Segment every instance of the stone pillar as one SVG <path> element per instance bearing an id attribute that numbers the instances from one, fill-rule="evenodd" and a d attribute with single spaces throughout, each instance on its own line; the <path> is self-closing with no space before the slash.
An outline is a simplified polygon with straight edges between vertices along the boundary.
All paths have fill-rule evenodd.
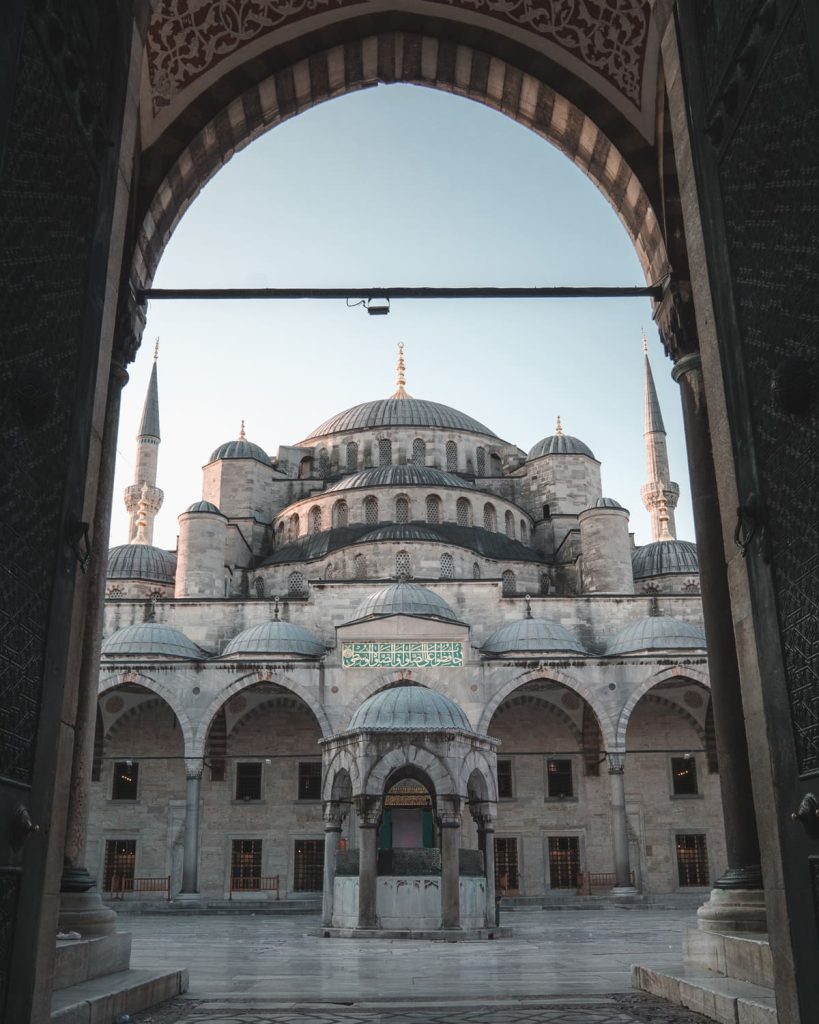
<path id="1" fill-rule="evenodd" d="M 615 885 L 612 891 L 612 895 L 631 895 L 637 892 L 631 881 L 628 835 L 625 800 L 624 775 L 624 755 L 620 753 L 608 753 L 608 768 L 611 784 L 611 799 L 615 879 Z"/>
<path id="2" fill-rule="evenodd" d="M 484 856 L 484 868 L 486 891 L 485 927 L 491 928 L 496 926 L 495 888 L 495 857 L 494 840 L 495 820 L 491 814 L 483 812 L 475 815 L 475 819 L 478 829 L 478 845 Z"/>
<path id="3" fill-rule="evenodd" d="M 380 801 L 376 801 L 371 798 L 361 798 L 358 808 L 359 850 L 359 908 L 358 927 L 364 929 L 379 928 L 376 908 L 377 886 L 377 832 L 381 817 Z"/>
<path id="4" fill-rule="evenodd" d="M 103 430 L 97 498 L 91 536 L 89 595 L 84 630 L 82 661 L 79 676 L 79 686 L 64 847 L 64 859 L 58 927 L 62 932 L 77 931 L 84 937 L 110 934 L 116 930 L 116 914 L 103 906 L 99 893 L 90 891 L 97 885 L 85 866 L 89 811 L 89 803 L 93 758 L 106 580 L 108 541 L 110 529 L 116 450 L 122 388 L 129 378 L 121 362 L 112 361 Z"/>
<path id="5" fill-rule="evenodd" d="M 198 873 L 201 787 L 201 781 L 203 770 L 203 760 L 194 758 L 185 758 L 186 782 L 186 796 L 182 883 L 177 899 L 190 901 L 199 899 Z"/>
<path id="6" fill-rule="evenodd" d="M 460 824 L 461 820 L 460 809 L 454 805 L 440 811 L 439 824 L 441 832 L 441 859 L 442 863 L 441 886 L 441 929 L 460 929 Z"/>
<path id="7" fill-rule="evenodd" d="M 337 857 L 339 842 L 344 815 L 339 805 L 334 802 L 328 802 L 325 806 L 324 812 L 325 834 L 323 884 L 322 914 L 321 923 L 325 926 L 331 926 L 333 922 L 334 904 L 334 887 Z"/>
<path id="8" fill-rule="evenodd" d="M 677 360 L 672 375 L 680 385 L 688 454 L 692 501 L 699 558 L 702 600 L 726 842 L 727 871 L 716 881 L 712 900 L 699 910 L 700 926 L 705 929 L 766 930 L 758 835 L 753 800 L 749 759 L 720 514 L 708 416 L 699 353 L 690 353 Z"/>

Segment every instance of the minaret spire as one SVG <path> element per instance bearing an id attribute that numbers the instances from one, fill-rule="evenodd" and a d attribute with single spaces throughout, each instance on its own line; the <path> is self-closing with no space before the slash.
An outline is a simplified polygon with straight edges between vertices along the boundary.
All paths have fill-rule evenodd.
<path id="1" fill-rule="evenodd" d="M 159 341 L 157 337 L 154 351 L 152 368 L 137 437 L 136 464 L 133 484 L 126 488 L 124 497 L 126 508 L 130 515 L 128 542 L 152 544 L 154 519 L 162 504 L 164 494 L 156 485 L 158 457 L 158 448 L 161 440 L 160 433 L 157 367 Z"/>
<path id="2" fill-rule="evenodd" d="M 404 342 L 398 342 L 398 357 L 396 371 L 396 382 L 397 390 L 390 397 L 394 399 L 401 399 L 412 398 L 405 389 L 406 380 L 405 375 L 404 346 Z"/>
<path id="3" fill-rule="evenodd" d="M 644 505 L 651 517 L 653 541 L 672 540 L 676 538 L 674 513 L 679 497 L 679 486 L 670 480 L 670 474 L 665 429 L 648 355 L 647 340 L 644 331 L 642 336 L 644 359 L 644 435 L 647 461 L 648 481 L 641 490 Z"/>

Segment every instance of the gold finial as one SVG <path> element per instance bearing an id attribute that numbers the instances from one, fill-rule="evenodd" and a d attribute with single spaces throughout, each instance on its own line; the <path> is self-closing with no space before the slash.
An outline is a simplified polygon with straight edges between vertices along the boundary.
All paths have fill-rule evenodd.
<path id="1" fill-rule="evenodd" d="M 148 502 L 147 500 L 148 488 L 147 482 L 142 485 L 140 497 L 138 504 L 137 530 L 134 539 L 134 543 L 139 543 L 146 544 L 147 540 L 145 533 L 147 525 L 147 514 Z"/>
<path id="2" fill-rule="evenodd" d="M 274 621 L 279 621 L 279 616 L 280 612 L 279 607 L 279 600 L 277 596 L 274 600 Z"/>
<path id="3" fill-rule="evenodd" d="M 531 602 L 531 598 L 528 593 L 524 595 L 525 605 L 525 619 L 532 619 Z"/>
<path id="4" fill-rule="evenodd" d="M 563 436 L 563 430 L 561 420 L 561 418 L 558 414 L 556 422 L 555 435 L 558 436 Z"/>
<path id="5" fill-rule="evenodd" d="M 641 329 L 642 333 L 642 343 L 643 353 L 647 355 L 648 349 L 648 344 L 646 335 L 644 329 Z"/>
<path id="6" fill-rule="evenodd" d="M 242 419 L 241 422 L 239 437 L 238 439 L 242 441 L 246 440 L 245 423 L 244 419 Z"/>
<path id="7" fill-rule="evenodd" d="M 396 372 L 396 381 L 397 391 L 390 397 L 397 399 L 410 398 L 411 396 L 406 392 L 405 387 L 406 380 L 405 377 L 404 342 L 398 342 L 398 358 Z"/>
<path id="8" fill-rule="evenodd" d="M 158 360 L 159 344 L 159 336 L 156 337 L 153 358 L 155 362 Z"/>

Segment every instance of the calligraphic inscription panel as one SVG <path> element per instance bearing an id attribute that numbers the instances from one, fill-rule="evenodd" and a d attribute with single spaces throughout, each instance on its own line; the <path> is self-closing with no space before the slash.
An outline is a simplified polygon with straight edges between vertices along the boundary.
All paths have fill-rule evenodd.
<path id="1" fill-rule="evenodd" d="M 342 643 L 342 668 L 401 668 L 424 667 L 461 667 L 464 663 L 463 643 L 459 641 L 359 642 L 350 641 Z"/>

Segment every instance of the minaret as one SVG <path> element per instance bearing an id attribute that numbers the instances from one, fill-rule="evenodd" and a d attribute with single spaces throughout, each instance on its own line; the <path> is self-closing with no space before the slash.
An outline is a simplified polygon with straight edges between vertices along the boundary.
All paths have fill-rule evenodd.
<path id="1" fill-rule="evenodd" d="M 397 390 L 389 397 L 393 399 L 407 399 L 412 397 L 405 389 L 405 365 L 403 351 L 404 353 L 404 345 L 401 341 L 398 345 L 398 359 L 396 371 L 396 382 Z"/>
<path id="2" fill-rule="evenodd" d="M 670 476 L 665 429 L 649 361 L 645 334 L 643 335 L 644 369 L 644 434 L 646 449 L 648 481 L 641 489 L 643 503 L 651 518 L 653 541 L 670 540 L 676 539 L 674 513 L 679 497 L 679 486 L 670 480 Z"/>
<path id="3" fill-rule="evenodd" d="M 130 515 L 128 543 L 152 544 L 154 519 L 162 504 L 164 494 L 156 485 L 158 457 L 160 437 L 157 374 L 158 338 L 154 353 L 154 360 L 138 433 L 134 483 L 126 488 L 124 497 L 126 508 Z"/>

